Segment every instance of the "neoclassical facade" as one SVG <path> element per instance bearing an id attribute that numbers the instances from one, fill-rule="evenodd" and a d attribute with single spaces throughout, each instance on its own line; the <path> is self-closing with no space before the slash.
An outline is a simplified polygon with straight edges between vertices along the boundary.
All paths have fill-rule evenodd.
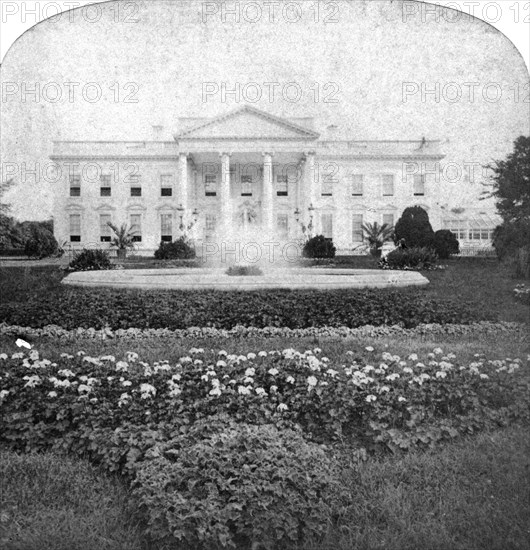
<path id="1" fill-rule="evenodd" d="M 173 241 L 184 233 L 199 248 L 204 244 L 259 239 L 283 243 L 299 241 L 306 234 L 322 234 L 333 241 L 340 253 L 352 253 L 361 249 L 363 239 L 362 224 L 368 222 L 395 224 L 405 207 L 418 204 L 427 210 L 434 229 L 449 225 L 440 206 L 441 185 L 435 172 L 443 156 L 437 141 L 366 141 L 323 139 L 311 119 L 284 119 L 245 105 L 213 119 L 179 119 L 179 128 L 172 141 L 159 140 L 156 136 L 162 129 L 154 126 L 154 140 L 141 142 L 55 142 L 53 157 L 61 173 L 55 196 L 54 219 L 56 237 L 60 243 L 69 242 L 74 248 L 109 246 L 112 233 L 106 222 L 127 223 L 134 231 L 137 251 L 150 256 L 162 241 Z"/>

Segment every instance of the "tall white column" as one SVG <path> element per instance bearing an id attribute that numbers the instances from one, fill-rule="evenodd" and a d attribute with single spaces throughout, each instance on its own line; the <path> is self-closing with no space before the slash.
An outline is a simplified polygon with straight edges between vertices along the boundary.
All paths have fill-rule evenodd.
<path id="1" fill-rule="evenodd" d="M 180 190 L 180 202 L 186 211 L 187 210 L 188 204 L 188 196 L 189 192 L 188 185 L 188 170 L 187 153 L 180 153 L 179 158 L 179 168 Z"/>
<path id="2" fill-rule="evenodd" d="M 305 183 L 307 187 L 306 195 L 308 204 L 306 204 L 306 209 L 311 203 L 314 207 L 316 202 L 317 196 L 317 178 L 315 162 L 315 155 L 314 151 L 310 151 L 307 155 L 305 167 L 306 173 Z"/>
<path id="3" fill-rule="evenodd" d="M 223 238 L 227 238 L 229 236 L 232 223 L 232 215 L 230 185 L 230 154 L 226 153 L 220 153 L 221 161 L 221 180 L 220 193 L 221 231 Z"/>
<path id="4" fill-rule="evenodd" d="M 264 230 L 268 236 L 272 236 L 274 228 L 273 195 L 273 181 L 272 158 L 272 153 L 263 153 L 264 160 L 263 171 L 263 226 Z"/>

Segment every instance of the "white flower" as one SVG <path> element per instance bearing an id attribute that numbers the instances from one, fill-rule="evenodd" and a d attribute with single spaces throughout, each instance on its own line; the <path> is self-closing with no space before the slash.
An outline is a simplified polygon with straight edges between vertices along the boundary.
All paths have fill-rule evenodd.
<path id="1" fill-rule="evenodd" d="M 251 391 L 251 389 L 247 387 L 243 386 L 238 386 L 238 393 L 241 395 L 249 395 Z"/>
<path id="2" fill-rule="evenodd" d="M 480 378 L 483 379 L 489 379 L 489 376 L 486 374 L 482 373 L 481 375 L 480 373 Z"/>
<path id="3" fill-rule="evenodd" d="M 376 401 L 377 397 L 373 395 L 369 395 L 364 399 L 369 403 L 375 401 Z"/>
<path id="4" fill-rule="evenodd" d="M 329 375 L 333 377 L 335 377 L 338 373 L 338 371 L 331 369 L 329 369 L 325 372 Z"/>
<path id="5" fill-rule="evenodd" d="M 289 375 L 286 379 L 286 382 L 292 384 L 294 384 L 295 380 L 294 377 L 290 376 Z"/>
<path id="6" fill-rule="evenodd" d="M 397 373 L 393 373 L 389 375 L 384 378 L 389 381 L 393 381 L 399 378 L 401 376 Z"/>
<path id="7" fill-rule="evenodd" d="M 398 402 L 403 402 L 407 401 L 406 398 L 402 397 L 404 396 L 399 396 L 398 398 Z"/>
<path id="8" fill-rule="evenodd" d="M 188 356 L 184 356 L 179 359 L 179 362 L 182 364 L 188 363 L 192 363 L 192 358 Z"/>
<path id="9" fill-rule="evenodd" d="M 84 351 L 78 351 L 76 355 L 78 356 L 82 356 L 86 354 L 85 353 Z"/>
<path id="10" fill-rule="evenodd" d="M 125 372 L 128 371 L 128 363 L 127 363 L 124 361 L 118 361 L 115 366 L 116 370 Z"/>
<path id="11" fill-rule="evenodd" d="M 315 354 L 319 354 L 323 351 L 319 348 L 317 347 L 313 349 L 313 353 Z"/>
<path id="12" fill-rule="evenodd" d="M 265 390 L 265 389 L 260 387 L 255 389 L 256 394 L 261 397 L 266 396 L 267 394 Z"/>
<path id="13" fill-rule="evenodd" d="M 444 371 L 439 371 L 437 372 L 436 373 L 436 378 L 442 378 L 442 379 L 446 377 L 447 375 L 448 374 Z"/>
<path id="14" fill-rule="evenodd" d="M 112 355 L 105 355 L 100 357 L 100 360 L 105 361 L 115 362 L 116 360 L 114 356 Z"/>
<path id="15" fill-rule="evenodd" d="M 118 401 L 118 406 L 120 407 L 125 404 L 127 403 L 127 401 L 131 399 L 130 395 L 127 393 L 122 393 Z"/>
<path id="16" fill-rule="evenodd" d="M 391 391 L 389 390 L 391 389 L 387 386 L 381 386 L 379 390 L 380 393 L 387 392 Z"/>
<path id="17" fill-rule="evenodd" d="M 367 373 L 374 370 L 374 367 L 370 365 L 366 365 L 362 370 L 363 370 L 363 372 Z"/>
<path id="18" fill-rule="evenodd" d="M 250 360 L 252 360 L 256 358 L 256 354 L 251 352 L 247 354 L 247 358 Z"/>
<path id="19" fill-rule="evenodd" d="M 214 396 L 220 396 L 222 392 L 219 386 L 215 387 L 209 391 L 209 395 Z"/>
<path id="20" fill-rule="evenodd" d="M 58 371 L 58 374 L 66 378 L 71 378 L 75 376 L 75 375 L 71 370 L 67 369 L 62 369 Z"/>
<path id="21" fill-rule="evenodd" d="M 121 383 L 122 386 L 127 387 L 128 387 L 132 385 L 132 382 L 129 380 L 123 380 Z"/>
<path id="22" fill-rule="evenodd" d="M 268 373 L 273 376 L 277 375 L 279 373 L 278 369 L 274 368 L 270 368 L 272 369 L 269 369 Z"/>
<path id="23" fill-rule="evenodd" d="M 0 399 L 3 399 L 7 397 L 7 396 L 10 392 L 7 390 L 1 390 L 0 393 Z"/>
<path id="24" fill-rule="evenodd" d="M 311 376 L 307 378 L 307 380 L 308 386 L 313 387 L 317 385 L 317 378 L 313 376 Z"/>
<path id="25" fill-rule="evenodd" d="M 0 360 L 7 360 L 8 358 L 7 354 L 5 353 L 1 353 L 0 356 Z"/>
<path id="26" fill-rule="evenodd" d="M 276 385 L 272 385 L 270 388 L 270 392 L 275 393 L 273 392 L 277 392 L 278 388 Z"/>
<path id="27" fill-rule="evenodd" d="M 245 372 L 245 376 L 248 377 L 253 377 L 255 374 L 255 369 L 253 368 L 247 368 Z"/>
<path id="28" fill-rule="evenodd" d="M 409 367 L 404 367 L 403 370 L 404 373 L 412 373 L 413 371 L 413 369 Z"/>
<path id="29" fill-rule="evenodd" d="M 288 410 L 288 406 L 286 405 L 287 404 L 281 403 L 277 406 L 277 410 L 280 411 L 284 411 Z"/>
<path id="30" fill-rule="evenodd" d="M 90 393 L 92 389 L 89 385 L 84 384 L 80 384 L 78 388 L 78 392 L 81 393 Z"/>
<path id="31" fill-rule="evenodd" d="M 227 356 L 227 352 L 224 350 L 220 350 L 218 353 L 219 356 L 225 356 L 225 357 Z"/>
<path id="32" fill-rule="evenodd" d="M 434 354 L 442 355 L 443 354 L 443 350 L 442 349 L 438 347 L 439 348 L 435 348 L 433 351 Z"/>
<path id="33" fill-rule="evenodd" d="M 146 383 L 142 383 L 140 386 L 141 397 L 142 399 L 146 399 L 150 397 L 154 397 L 156 394 L 156 389 L 155 387 L 151 385 Z"/>
<path id="34" fill-rule="evenodd" d="M 48 397 L 52 398 L 57 397 L 58 393 L 54 391 L 50 391 L 48 394 Z"/>
<path id="35" fill-rule="evenodd" d="M 266 351 L 260 351 L 258 354 L 259 357 L 267 357 L 267 355 L 268 355 Z"/>
<path id="36" fill-rule="evenodd" d="M 365 350 L 369 352 L 373 352 L 374 350 L 375 349 L 371 346 L 367 346 L 366 348 L 365 346 Z M 353 356 L 353 352 L 347 352 L 348 354 L 352 354 Z"/>
<path id="37" fill-rule="evenodd" d="M 222 360 L 218 360 L 216 364 L 216 366 L 222 368 L 227 366 L 227 364 L 226 362 Z"/>
<path id="38" fill-rule="evenodd" d="M 32 376 L 26 376 L 22 379 L 27 381 L 24 387 L 28 387 L 32 388 L 40 384 L 41 380 L 39 376 L 38 375 L 34 375 Z"/>
<path id="39" fill-rule="evenodd" d="M 421 368 L 425 368 L 425 364 L 421 362 L 418 362 L 416 365 L 416 367 Z"/>
<path id="40" fill-rule="evenodd" d="M 203 364 L 203 361 L 199 359 L 195 359 L 193 362 L 193 364 L 199 366 Z"/>
<path id="41" fill-rule="evenodd" d="M 408 356 L 408 360 L 413 361 L 417 361 L 418 359 L 418 355 L 415 353 L 413 353 Z"/>

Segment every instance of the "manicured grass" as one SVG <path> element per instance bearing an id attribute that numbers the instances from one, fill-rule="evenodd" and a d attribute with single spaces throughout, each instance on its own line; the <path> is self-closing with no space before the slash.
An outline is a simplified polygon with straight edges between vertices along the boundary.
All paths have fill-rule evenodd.
<path id="1" fill-rule="evenodd" d="M 5 550 L 138 550 L 145 547 L 142 541 L 139 528 L 130 517 L 134 511 L 126 488 L 118 478 L 105 475 L 85 461 L 47 453 L 43 454 L 21 455 L 3 450 L 0 454 L 0 479 L 2 489 L 0 493 L 0 546 Z"/>

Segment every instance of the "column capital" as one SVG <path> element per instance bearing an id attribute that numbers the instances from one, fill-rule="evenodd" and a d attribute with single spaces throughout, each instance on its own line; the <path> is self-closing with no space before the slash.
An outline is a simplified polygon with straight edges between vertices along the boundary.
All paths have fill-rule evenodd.
<path id="1" fill-rule="evenodd" d="M 223 158 L 225 156 L 231 157 L 233 153 L 231 152 L 218 152 L 219 158 Z"/>
<path id="2" fill-rule="evenodd" d="M 275 155 L 274 154 L 273 152 L 262 152 L 262 156 L 264 157 L 268 157 L 267 156 L 271 158 Z"/>
<path id="3" fill-rule="evenodd" d="M 187 159 L 189 155 L 189 152 L 179 152 L 179 158 L 183 158 L 183 157 Z"/>

